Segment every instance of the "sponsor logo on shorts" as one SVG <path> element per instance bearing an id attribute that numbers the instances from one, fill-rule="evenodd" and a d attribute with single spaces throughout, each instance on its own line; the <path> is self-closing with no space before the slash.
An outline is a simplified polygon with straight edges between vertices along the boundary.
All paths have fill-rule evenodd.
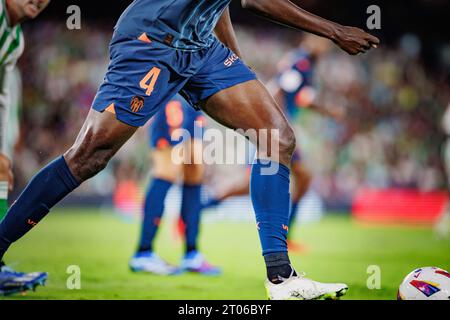
<path id="1" fill-rule="evenodd" d="M 229 58 L 225 60 L 224 65 L 227 67 L 231 67 L 238 59 L 239 61 L 239 57 L 235 54 L 232 54 Z"/>
<path id="2" fill-rule="evenodd" d="M 132 99 L 131 104 L 131 110 L 136 113 L 140 111 L 144 106 L 144 98 L 140 96 L 136 96 Z"/>

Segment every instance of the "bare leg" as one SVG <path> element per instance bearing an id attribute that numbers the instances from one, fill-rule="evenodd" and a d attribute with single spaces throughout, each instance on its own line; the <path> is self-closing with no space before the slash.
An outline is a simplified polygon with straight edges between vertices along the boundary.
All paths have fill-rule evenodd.
<path id="1" fill-rule="evenodd" d="M 8 158 L 7 156 L 2 153 L 0 153 L 0 181 L 3 181 L 8 183 L 9 187 L 9 189 L 12 189 L 13 179 L 12 171 L 11 166 L 11 162 Z"/>
<path id="2" fill-rule="evenodd" d="M 292 194 L 292 202 L 299 202 L 304 196 L 307 192 L 310 186 L 311 182 L 311 175 L 309 171 L 305 167 L 305 166 L 300 163 L 293 163 L 291 167 L 294 180 L 294 186 Z"/>
<path id="3" fill-rule="evenodd" d="M 41 170 L 31 181 L 9 211 L 7 215 L 0 225 L 0 260 L 11 244 L 21 238 L 47 215 L 50 209 L 75 189 L 84 181 L 92 177 L 105 168 L 109 160 L 134 133 L 138 129 L 119 122 L 110 112 L 100 113 L 91 110 L 74 145 L 64 156 L 57 159 Z"/>
<path id="4" fill-rule="evenodd" d="M 289 167 L 295 146 L 295 136 L 293 130 L 282 111 L 263 85 L 259 81 L 254 80 L 223 90 L 209 98 L 203 105 L 203 110 L 214 119 L 227 127 L 235 130 L 240 129 L 246 131 L 250 129 L 261 130 L 270 130 L 275 129 L 279 130 L 279 154 L 270 155 L 275 160 Z M 259 141 L 254 139 L 254 137 L 248 137 L 258 148 L 258 154 L 266 153 L 266 150 L 271 150 L 270 138 L 267 145 L 261 145 Z"/>
<path id="5" fill-rule="evenodd" d="M 248 195 L 250 192 L 250 176 L 251 175 L 247 174 L 242 182 L 225 191 L 223 194 L 219 195 L 218 199 L 216 200 L 221 201 L 223 201 L 229 198 L 235 197 L 244 196 Z"/>
<path id="6" fill-rule="evenodd" d="M 81 183 L 89 179 L 94 176 L 105 168 L 109 161 L 117 152 L 133 135 L 136 132 L 137 128 L 128 125 L 117 120 L 113 114 L 108 112 L 101 113 L 91 110 L 74 144 L 64 155 L 67 164 L 77 181 Z"/>
<path id="7" fill-rule="evenodd" d="M 161 179 L 172 183 L 176 183 L 182 173 L 181 170 L 181 166 L 177 164 L 172 161 L 172 155 L 173 147 L 168 147 L 166 148 L 153 150 L 151 155 L 152 161 L 152 174 L 153 178 Z"/>
<path id="8" fill-rule="evenodd" d="M 294 225 L 297 217 L 298 205 L 301 200 L 305 195 L 310 187 L 311 181 L 311 175 L 305 166 L 299 161 L 294 161 L 291 166 L 293 180 L 292 197 L 291 210 L 289 222 L 288 244 L 291 254 L 292 252 L 301 253 L 307 249 L 302 245 L 292 240 L 293 236 Z"/>
<path id="9" fill-rule="evenodd" d="M 202 141 L 197 140 L 192 138 L 190 145 L 191 150 L 190 155 L 191 159 L 187 163 L 183 164 L 183 170 L 184 184 L 191 185 L 201 185 L 203 181 L 204 172 L 204 168 L 202 164 L 195 163 L 195 159 L 201 159 L 203 150 L 202 147 Z"/>

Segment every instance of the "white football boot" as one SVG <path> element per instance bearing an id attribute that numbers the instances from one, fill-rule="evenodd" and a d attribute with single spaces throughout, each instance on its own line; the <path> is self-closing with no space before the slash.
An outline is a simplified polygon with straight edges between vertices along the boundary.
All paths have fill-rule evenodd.
<path id="1" fill-rule="evenodd" d="M 288 279 L 283 279 L 284 281 L 279 284 L 274 284 L 268 280 L 266 280 L 266 288 L 269 300 L 324 300 L 331 299 L 336 300 L 345 295 L 348 290 L 348 286 L 345 284 L 327 284 L 314 281 L 305 277 L 305 273 L 298 276 L 292 276 Z"/>
<path id="2" fill-rule="evenodd" d="M 147 253 L 145 254 L 139 254 L 133 257 L 129 263 L 130 269 L 134 272 L 143 272 L 150 273 L 158 275 L 174 275 L 180 273 L 177 267 L 171 265 L 162 259 L 157 255 L 153 253 Z"/>

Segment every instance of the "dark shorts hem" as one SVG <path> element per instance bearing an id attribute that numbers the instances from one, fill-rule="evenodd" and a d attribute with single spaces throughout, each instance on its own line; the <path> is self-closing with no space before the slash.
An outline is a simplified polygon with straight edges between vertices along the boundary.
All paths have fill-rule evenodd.
<path id="1" fill-rule="evenodd" d="M 212 89 L 203 92 L 201 96 L 196 99 L 190 98 L 192 97 L 187 97 L 187 99 L 192 106 L 197 110 L 201 110 L 199 104 L 204 101 L 210 98 L 217 93 L 223 90 L 228 89 L 241 84 L 258 79 L 256 75 L 255 74 L 252 76 L 250 76 L 243 78 L 242 77 L 233 81 L 227 82 L 226 84 L 220 85 Z"/>

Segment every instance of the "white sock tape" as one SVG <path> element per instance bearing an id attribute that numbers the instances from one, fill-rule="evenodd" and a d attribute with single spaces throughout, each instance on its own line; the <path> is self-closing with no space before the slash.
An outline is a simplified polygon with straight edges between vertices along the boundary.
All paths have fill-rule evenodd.
<path id="1" fill-rule="evenodd" d="M 8 182 L 4 181 L 0 181 L 0 200 L 6 200 L 8 197 L 8 186 L 9 186 Z"/>

